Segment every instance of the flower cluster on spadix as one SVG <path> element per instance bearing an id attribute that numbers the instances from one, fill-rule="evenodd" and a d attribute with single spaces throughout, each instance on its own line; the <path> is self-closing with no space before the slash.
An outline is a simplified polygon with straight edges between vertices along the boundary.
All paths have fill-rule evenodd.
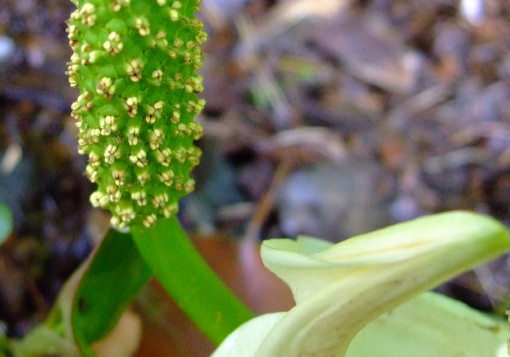
<path id="1" fill-rule="evenodd" d="M 202 79 L 195 71 L 201 67 L 203 57 L 200 45 L 206 38 L 202 23 L 193 15 L 198 9 L 200 0 L 173 1 L 167 0 L 75 0 L 76 9 L 70 17 L 68 29 L 70 44 L 74 52 L 68 65 L 69 84 L 80 89 L 80 95 L 72 105 L 72 114 L 79 129 L 78 140 L 79 152 L 88 155 L 89 161 L 85 171 L 88 178 L 98 186 L 90 198 L 93 206 L 106 208 L 113 213 L 112 224 L 119 227 L 135 224 L 153 225 L 160 216 L 169 217 L 178 211 L 178 199 L 194 190 L 194 182 L 189 173 L 198 163 L 202 152 L 192 143 L 203 135 L 201 126 L 193 121 L 193 117 L 203 109 L 205 102 L 195 96 L 203 90 Z"/>

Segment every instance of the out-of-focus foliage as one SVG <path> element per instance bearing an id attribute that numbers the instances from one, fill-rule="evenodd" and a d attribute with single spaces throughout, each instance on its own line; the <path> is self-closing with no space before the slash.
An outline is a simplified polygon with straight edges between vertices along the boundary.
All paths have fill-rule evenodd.
<path id="1" fill-rule="evenodd" d="M 13 228 L 13 218 L 12 213 L 9 207 L 3 203 L 0 203 L 0 244 L 2 244 L 7 238 L 11 232 Z"/>

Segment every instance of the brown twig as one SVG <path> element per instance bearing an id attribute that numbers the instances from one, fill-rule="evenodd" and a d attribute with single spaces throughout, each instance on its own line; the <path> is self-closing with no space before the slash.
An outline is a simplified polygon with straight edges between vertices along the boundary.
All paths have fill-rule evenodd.
<path id="1" fill-rule="evenodd" d="M 245 235 L 245 240 L 252 242 L 256 242 L 260 235 L 261 229 L 269 216 L 274 206 L 276 193 L 279 187 L 293 167 L 293 161 L 284 160 L 279 163 L 276 170 L 269 187 L 257 205 L 254 213 L 248 225 Z"/>

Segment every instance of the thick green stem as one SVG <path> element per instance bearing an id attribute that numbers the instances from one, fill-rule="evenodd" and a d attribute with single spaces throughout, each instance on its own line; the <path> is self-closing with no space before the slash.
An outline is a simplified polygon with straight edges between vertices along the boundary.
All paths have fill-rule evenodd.
<path id="1" fill-rule="evenodd" d="M 175 217 L 167 219 L 160 219 L 155 226 L 148 228 L 141 226 L 131 227 L 133 238 L 140 252 L 155 275 L 167 291 L 181 308 L 207 337 L 216 344 L 220 342 L 241 324 L 252 318 L 254 314 L 246 307 L 218 277 L 207 264 L 191 242 Z"/>

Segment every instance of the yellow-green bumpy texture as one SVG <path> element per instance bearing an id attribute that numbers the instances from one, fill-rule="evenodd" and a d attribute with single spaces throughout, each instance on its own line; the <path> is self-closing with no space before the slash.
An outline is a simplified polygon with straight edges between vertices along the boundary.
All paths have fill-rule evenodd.
<path id="1" fill-rule="evenodd" d="M 112 224 L 120 228 L 133 224 L 153 225 L 159 217 L 170 217 L 178 211 L 178 199 L 194 190 L 194 181 L 190 176 L 191 169 L 198 164 L 201 152 L 193 143 L 202 136 L 202 128 L 192 118 L 204 108 L 205 101 L 195 96 L 203 90 L 202 79 L 195 71 L 201 67 L 203 56 L 199 46 L 206 38 L 201 21 L 195 17 L 200 0 L 72 0 L 78 9 L 71 14 L 68 25 L 70 45 L 74 52 L 68 65 L 70 86 L 79 87 L 80 95 L 72 105 L 72 113 L 79 129 L 78 139 L 79 153 L 88 155 L 89 161 L 86 170 L 87 177 L 97 185 L 97 190 L 90 195 L 92 206 L 106 208 L 112 212 Z"/>

